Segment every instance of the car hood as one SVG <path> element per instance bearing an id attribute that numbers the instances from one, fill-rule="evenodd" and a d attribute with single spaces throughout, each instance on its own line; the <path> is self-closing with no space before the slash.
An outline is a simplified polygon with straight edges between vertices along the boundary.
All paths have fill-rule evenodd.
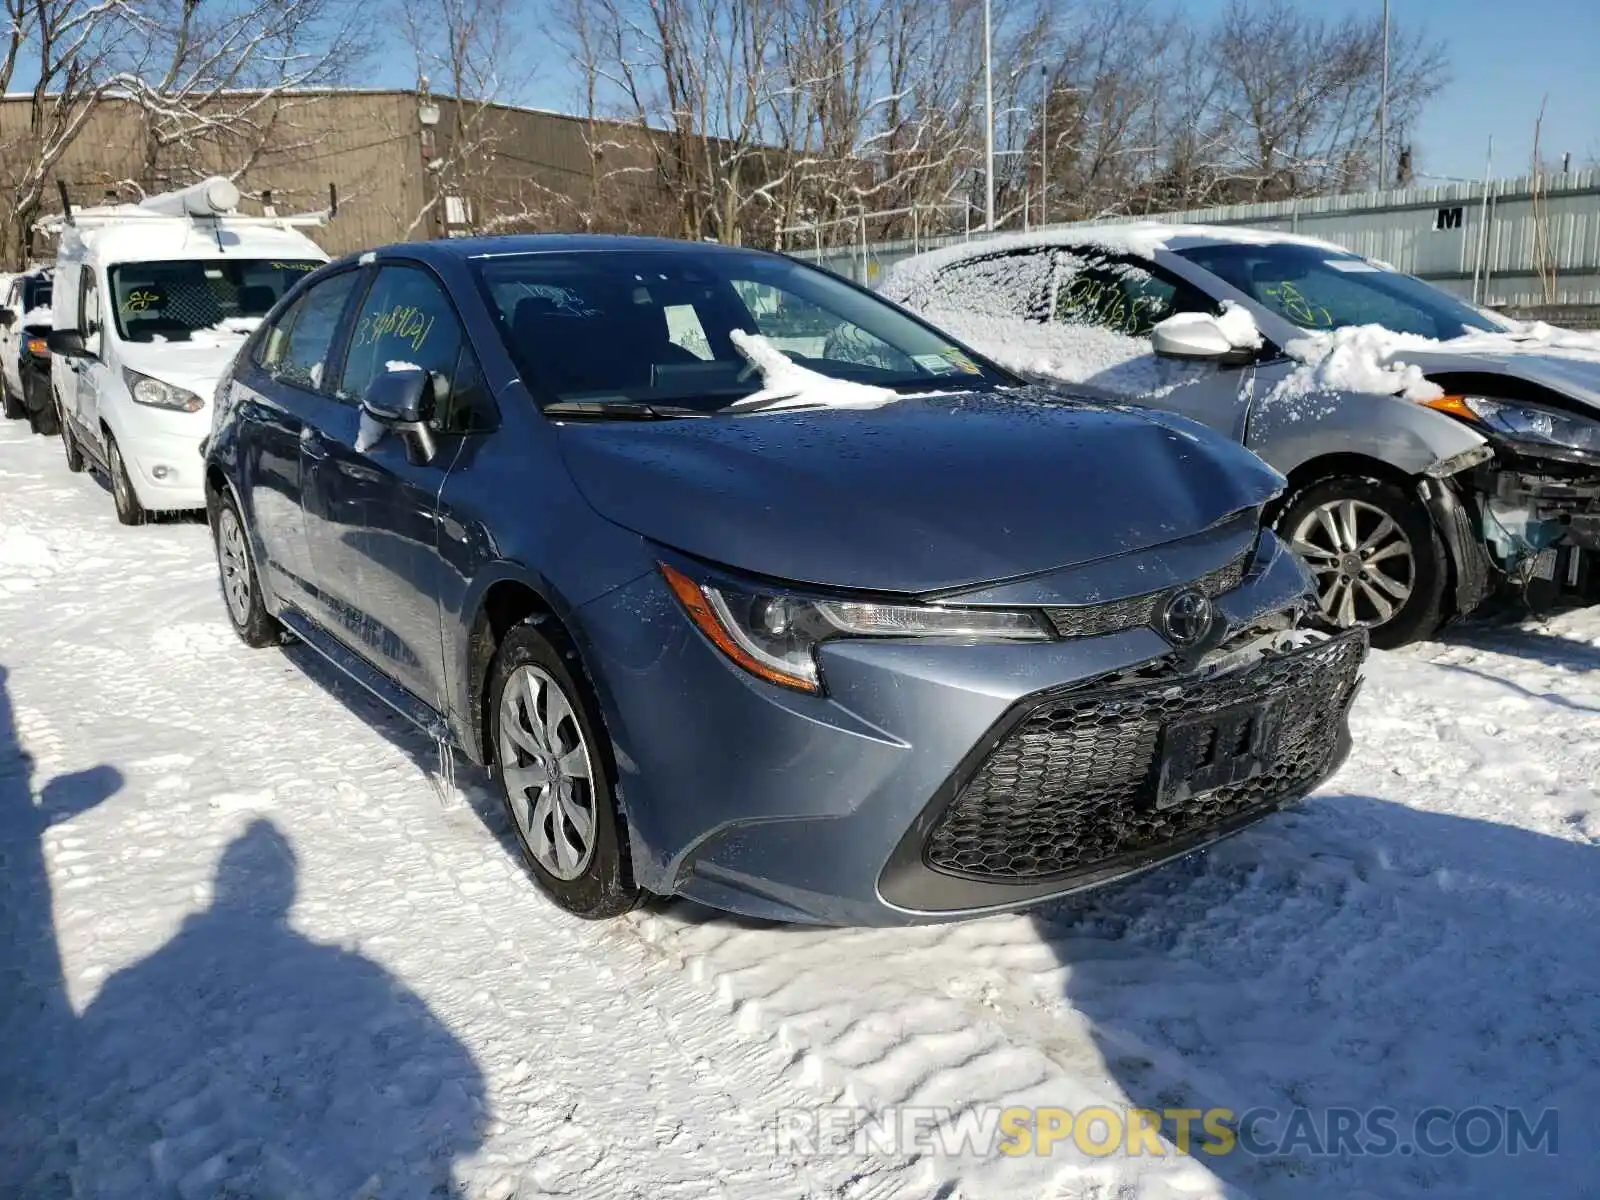
<path id="1" fill-rule="evenodd" d="M 122 343 L 119 348 L 121 362 L 128 368 L 166 383 L 187 389 L 209 401 L 220 378 L 227 370 L 245 339 L 242 335 L 220 335 L 214 339 L 189 343 L 180 342 Z"/>
<path id="2" fill-rule="evenodd" d="M 1013 578 L 1133 552 L 1197 533 L 1231 514 L 1267 502 L 1282 486 L 1281 476 L 1239 446 L 1181 417 L 1086 403 L 1038 388 L 905 399 L 876 410 L 791 411 L 643 422 L 558 422 L 564 459 L 578 486 L 599 514 L 654 541 L 742 571 L 808 584 L 917 594 Z"/>
<path id="3" fill-rule="evenodd" d="M 1535 348 L 1520 349 L 1508 347 L 1504 349 L 1396 352 L 1394 359 L 1416 365 L 1429 377 L 1457 371 L 1501 375 L 1539 385 L 1579 403 L 1600 415 L 1600 353 L 1592 355 L 1567 351 L 1543 352 Z"/>

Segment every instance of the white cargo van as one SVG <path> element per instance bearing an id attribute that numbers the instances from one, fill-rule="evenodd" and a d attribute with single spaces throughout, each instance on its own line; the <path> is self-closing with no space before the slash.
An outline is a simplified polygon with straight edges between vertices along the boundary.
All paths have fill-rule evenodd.
<path id="1" fill-rule="evenodd" d="M 125 524 L 141 524 L 149 513 L 203 508 L 204 496 L 200 441 L 209 433 L 214 389 L 245 338 L 290 286 L 329 258 L 301 229 L 323 223 L 333 212 L 281 218 L 238 215 L 239 191 L 221 177 L 135 204 L 72 210 L 63 197 L 64 213 L 40 225 L 59 237 L 54 280 L 51 375 L 69 469 L 82 471 L 88 458 L 109 476 L 118 517 Z"/>

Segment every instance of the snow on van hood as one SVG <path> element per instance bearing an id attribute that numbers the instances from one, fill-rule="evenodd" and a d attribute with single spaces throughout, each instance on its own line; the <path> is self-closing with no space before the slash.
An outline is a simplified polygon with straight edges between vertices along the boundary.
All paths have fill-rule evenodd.
<path id="1" fill-rule="evenodd" d="M 123 342 L 119 344 L 119 358 L 126 367 L 166 383 L 187 389 L 209 401 L 218 381 L 228 368 L 250 332 L 259 321 L 255 318 L 235 318 L 225 327 L 197 331 L 188 341 Z"/>
<path id="2" fill-rule="evenodd" d="M 1443 341 L 1394 332 L 1377 325 L 1348 327 L 1332 331 L 1310 333 L 1285 345 L 1285 354 L 1301 363 L 1276 389 L 1274 397 L 1300 396 L 1315 392 L 1356 391 L 1396 394 L 1421 403 L 1440 397 L 1444 391 L 1429 377 L 1452 372 L 1500 374 L 1537 384 L 1600 410 L 1600 333 L 1561 330 L 1543 323 L 1519 324 L 1504 332 L 1476 332 Z"/>

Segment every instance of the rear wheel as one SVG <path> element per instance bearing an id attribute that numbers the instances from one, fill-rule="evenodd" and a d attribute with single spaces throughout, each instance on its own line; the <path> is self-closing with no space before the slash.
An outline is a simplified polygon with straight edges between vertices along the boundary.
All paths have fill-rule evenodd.
<path id="1" fill-rule="evenodd" d="M 108 430 L 106 438 L 107 446 L 107 460 L 116 512 L 119 520 L 124 525 L 135 526 L 144 524 L 149 519 L 149 514 L 139 501 L 115 437 Z"/>
<path id="2" fill-rule="evenodd" d="M 60 430 L 60 424 L 52 396 L 38 407 L 29 407 L 29 418 L 31 427 L 36 434 L 50 436 L 57 434 Z"/>
<path id="3" fill-rule="evenodd" d="M 605 728 L 587 685 L 557 646 L 529 624 L 511 629 L 500 646 L 491 673 L 491 728 L 494 739 L 494 766 L 523 854 L 543 891 L 560 907 L 586 920 L 614 917 L 635 908 L 643 896 L 632 880 L 624 830 L 615 798 L 614 771 Z"/>
<path id="4" fill-rule="evenodd" d="M 1322 622 L 1332 627 L 1368 626 L 1373 646 L 1388 650 L 1431 635 L 1441 624 L 1449 564 L 1444 544 L 1422 502 L 1394 482 L 1346 475 L 1313 483 L 1292 497 L 1277 522 L 1277 531 L 1309 566 L 1315 577 Z"/>

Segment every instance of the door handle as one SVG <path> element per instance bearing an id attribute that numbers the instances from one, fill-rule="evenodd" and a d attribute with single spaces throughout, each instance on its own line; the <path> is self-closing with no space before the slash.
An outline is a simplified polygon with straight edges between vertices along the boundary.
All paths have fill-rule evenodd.
<path id="1" fill-rule="evenodd" d="M 317 430 L 310 426 L 302 426 L 299 436 L 302 452 L 306 457 L 316 460 L 325 460 L 328 456 L 327 452 L 323 447 L 322 440 Z"/>

